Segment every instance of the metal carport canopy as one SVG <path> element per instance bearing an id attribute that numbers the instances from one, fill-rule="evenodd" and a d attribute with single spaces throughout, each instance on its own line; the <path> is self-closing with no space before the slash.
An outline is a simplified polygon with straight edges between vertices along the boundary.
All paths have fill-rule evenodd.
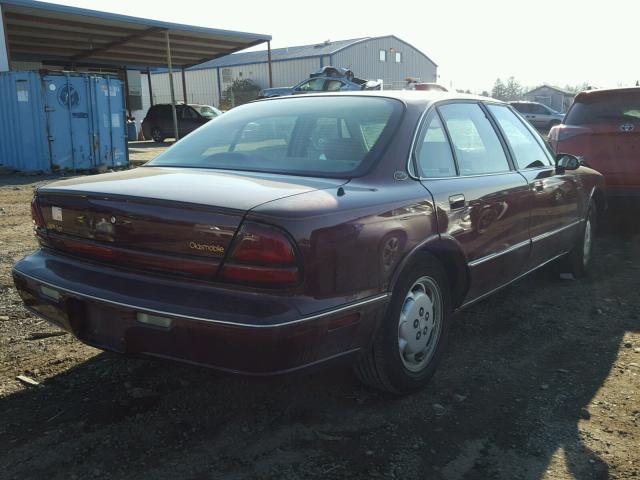
<path id="1" fill-rule="evenodd" d="M 74 65 L 107 65 L 137 67 L 167 67 L 167 33 L 170 39 L 171 60 L 174 66 L 186 68 L 271 40 L 271 36 L 170 23 L 30 0 L 0 0 L 0 6 L 7 44 L 9 59 L 13 61 L 44 61 Z"/>

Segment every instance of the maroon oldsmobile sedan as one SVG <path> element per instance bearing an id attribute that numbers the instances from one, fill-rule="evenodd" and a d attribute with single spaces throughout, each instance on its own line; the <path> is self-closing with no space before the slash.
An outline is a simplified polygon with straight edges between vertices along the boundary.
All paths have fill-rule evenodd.
<path id="1" fill-rule="evenodd" d="M 596 220 L 604 209 L 603 178 L 570 155 L 553 156 L 537 133 L 509 105 L 485 98 L 434 91 L 408 91 L 308 95 L 265 100 L 238 107 L 202 127 L 148 164 L 133 170 L 55 182 L 37 190 L 31 207 L 41 249 L 14 265 L 14 282 L 29 309 L 91 345 L 116 352 L 173 359 L 232 372 L 260 375 L 288 372 L 340 360 L 353 361 L 357 375 L 370 385 L 400 394 L 425 385 L 443 352 L 453 313 L 549 262 L 564 257 L 568 271 L 581 276 L 590 262 Z"/>

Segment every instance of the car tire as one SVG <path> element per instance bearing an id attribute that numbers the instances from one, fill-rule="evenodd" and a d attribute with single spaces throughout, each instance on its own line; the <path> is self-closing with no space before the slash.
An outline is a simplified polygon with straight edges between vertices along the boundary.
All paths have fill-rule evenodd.
<path id="1" fill-rule="evenodd" d="M 566 258 L 566 270 L 576 278 L 578 278 L 586 276 L 593 257 L 593 251 L 595 235 L 597 230 L 597 210 L 594 203 L 590 202 L 582 227 L 581 233 L 574 246 Z"/>
<path id="2" fill-rule="evenodd" d="M 354 367 L 355 374 L 364 383 L 374 388 L 397 394 L 406 394 L 423 388 L 431 378 L 444 352 L 450 328 L 451 309 L 451 298 L 446 274 L 438 261 L 430 255 L 423 255 L 404 270 L 393 291 L 391 301 L 381 322 L 372 345 Z"/>
<path id="3" fill-rule="evenodd" d="M 151 131 L 151 136 L 154 141 L 158 143 L 163 143 L 165 139 L 159 127 L 153 127 Z"/>

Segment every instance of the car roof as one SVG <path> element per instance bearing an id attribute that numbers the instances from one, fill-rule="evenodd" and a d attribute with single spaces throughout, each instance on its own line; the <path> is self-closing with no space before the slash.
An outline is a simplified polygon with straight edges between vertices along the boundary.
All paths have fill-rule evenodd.
<path id="1" fill-rule="evenodd" d="M 604 98 L 616 96 L 623 94 L 630 93 L 640 94 L 640 87 L 622 87 L 620 88 L 586 90 L 581 92 L 576 96 L 574 100 L 575 102 L 588 103 L 591 101 L 600 100 Z"/>
<path id="2" fill-rule="evenodd" d="M 176 102 L 176 106 L 187 105 L 187 106 L 198 107 L 202 107 L 204 106 L 211 107 L 211 105 L 204 104 L 190 103 L 186 104 L 183 102 Z M 173 105 L 170 103 L 157 103 L 159 104 L 155 104 L 151 107 L 169 106 Z"/>
<path id="3" fill-rule="evenodd" d="M 265 101 L 280 101 L 289 99 L 309 97 L 346 96 L 379 97 L 396 99 L 408 104 L 419 104 L 430 103 L 438 101 L 455 100 L 472 100 L 506 104 L 506 103 L 492 98 L 476 95 L 453 92 L 446 92 L 434 90 L 369 90 L 365 91 L 352 91 L 334 92 L 312 93 L 301 95 L 289 96 L 261 99 L 260 102 Z"/>

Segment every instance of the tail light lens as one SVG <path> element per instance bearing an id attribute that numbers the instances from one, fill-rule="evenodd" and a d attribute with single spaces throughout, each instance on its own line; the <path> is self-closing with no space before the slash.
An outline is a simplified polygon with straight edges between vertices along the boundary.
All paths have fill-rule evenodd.
<path id="1" fill-rule="evenodd" d="M 43 217 L 37 202 L 37 197 L 34 195 L 31 202 L 31 214 L 35 229 L 45 229 L 46 225 Z"/>
<path id="2" fill-rule="evenodd" d="M 277 228 L 254 222 L 247 222 L 241 228 L 231 248 L 230 254 L 221 271 L 221 276 L 225 279 L 245 284 L 283 286 L 296 284 L 300 279 L 300 273 L 294 248 L 292 242 L 286 234 Z"/>

